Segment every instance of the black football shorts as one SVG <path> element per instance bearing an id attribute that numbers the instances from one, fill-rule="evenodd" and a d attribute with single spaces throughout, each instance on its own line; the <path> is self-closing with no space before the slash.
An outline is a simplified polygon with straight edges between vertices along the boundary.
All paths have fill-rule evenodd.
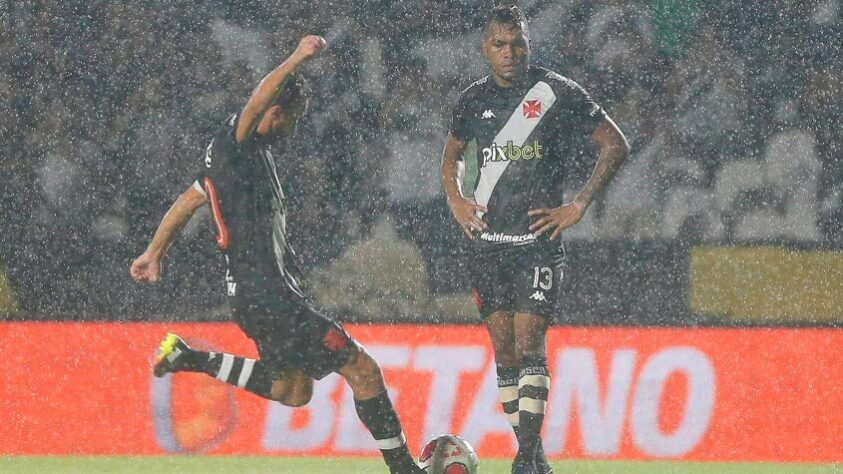
<path id="1" fill-rule="evenodd" d="M 502 310 L 514 313 L 527 313 L 545 317 L 554 320 L 557 314 L 564 272 L 563 267 L 564 255 L 558 251 L 535 250 L 528 248 L 518 248 L 477 255 L 472 263 L 473 269 L 471 273 L 474 298 L 482 319 L 485 319 L 495 312 Z"/>
<path id="2" fill-rule="evenodd" d="M 359 347 L 358 343 L 349 335 L 339 323 L 315 310 L 306 299 L 291 290 L 283 289 L 275 292 L 253 291 L 248 285 L 238 284 L 236 297 L 230 299 L 234 319 L 247 336 L 255 342 L 261 360 L 280 370 L 291 366 L 300 368 L 309 376 L 318 380 L 344 366 Z"/>

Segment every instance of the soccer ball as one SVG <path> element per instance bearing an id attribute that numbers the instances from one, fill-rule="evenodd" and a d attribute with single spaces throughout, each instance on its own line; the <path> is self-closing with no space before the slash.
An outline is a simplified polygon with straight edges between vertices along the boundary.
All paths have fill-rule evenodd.
<path id="1" fill-rule="evenodd" d="M 470 444 L 458 436 L 451 434 L 444 434 L 434 438 L 425 445 L 419 457 L 419 465 L 426 473 L 433 474 L 476 474 L 478 470 L 478 459 L 476 453 Z"/>

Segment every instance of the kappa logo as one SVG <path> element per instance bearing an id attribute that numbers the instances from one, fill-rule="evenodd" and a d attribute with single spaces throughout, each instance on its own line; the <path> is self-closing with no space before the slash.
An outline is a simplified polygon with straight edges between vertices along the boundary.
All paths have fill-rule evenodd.
<path id="1" fill-rule="evenodd" d="M 491 109 L 488 109 L 484 111 L 481 116 L 482 119 L 488 119 L 496 117 L 496 116 Z"/>
<path id="2" fill-rule="evenodd" d="M 542 112 L 542 104 L 540 100 L 526 100 L 523 105 L 522 110 L 524 117 L 529 119 L 536 118 L 540 117 Z"/>
<path id="3" fill-rule="evenodd" d="M 530 296 L 529 299 L 542 302 L 547 302 L 547 300 L 543 292 L 538 290 Z"/>

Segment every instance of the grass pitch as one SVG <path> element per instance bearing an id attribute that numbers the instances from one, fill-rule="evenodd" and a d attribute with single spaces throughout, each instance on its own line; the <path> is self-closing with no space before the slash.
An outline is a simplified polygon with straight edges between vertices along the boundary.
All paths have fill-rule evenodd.
<path id="1" fill-rule="evenodd" d="M 387 474 L 386 467 L 379 458 L 299 458 L 214 456 L 95 457 L 7 456 L 0 458 L 0 473 L 51 474 L 134 474 L 138 473 L 207 474 L 233 474 L 237 473 L 264 474 Z M 843 465 L 752 463 L 707 463 L 652 461 L 631 462 L 623 461 L 566 461 L 552 463 L 557 474 L 665 474 L 669 473 L 696 474 L 798 474 L 843 473 Z M 505 460 L 481 459 L 479 472 L 483 474 L 509 474 L 510 463 Z"/>

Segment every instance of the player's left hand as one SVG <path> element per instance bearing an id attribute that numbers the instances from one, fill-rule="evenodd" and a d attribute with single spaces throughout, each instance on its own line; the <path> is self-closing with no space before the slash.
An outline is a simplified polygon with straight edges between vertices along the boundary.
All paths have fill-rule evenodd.
<path id="1" fill-rule="evenodd" d="M 529 229 L 536 237 L 555 228 L 549 240 L 556 240 L 564 230 L 574 225 L 581 220 L 585 213 L 585 207 L 579 204 L 574 201 L 556 208 L 545 208 L 533 209 L 528 212 L 528 216 L 542 216 L 540 219 L 532 224 Z"/>
<path id="2" fill-rule="evenodd" d="M 133 261 L 130 269 L 130 273 L 134 280 L 143 283 L 156 283 L 160 280 L 161 272 L 161 260 L 150 253 L 146 252 Z"/>

